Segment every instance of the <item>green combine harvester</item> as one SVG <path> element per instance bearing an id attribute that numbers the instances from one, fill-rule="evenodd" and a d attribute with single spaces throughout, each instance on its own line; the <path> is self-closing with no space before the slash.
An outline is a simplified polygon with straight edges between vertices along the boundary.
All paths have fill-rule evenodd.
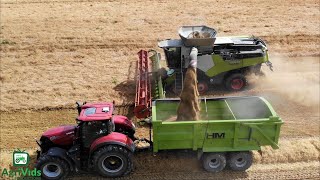
<path id="1" fill-rule="evenodd" d="M 199 50 L 198 59 L 198 67 L 197 71 L 198 79 L 198 86 L 200 94 L 204 94 L 206 92 L 213 86 L 220 85 L 224 85 L 227 90 L 234 91 L 242 90 L 246 87 L 247 83 L 246 75 L 253 74 L 262 76 L 261 67 L 264 62 L 272 71 L 272 63 L 269 61 L 266 43 L 258 37 L 250 36 L 242 36 L 216 37 L 216 31 L 213 29 L 206 26 L 182 26 L 179 30 L 180 39 L 165 40 L 158 43 L 158 46 L 164 50 L 167 68 L 168 68 L 166 74 L 162 72 L 163 85 L 166 91 L 172 91 L 178 94 L 182 90 L 184 75 L 189 62 L 188 56 L 191 48 L 195 47 Z"/>

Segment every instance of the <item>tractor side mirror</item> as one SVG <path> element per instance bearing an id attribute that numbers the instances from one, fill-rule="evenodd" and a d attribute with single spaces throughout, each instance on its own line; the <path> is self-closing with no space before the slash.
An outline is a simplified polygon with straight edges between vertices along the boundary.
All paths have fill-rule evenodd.
<path id="1" fill-rule="evenodd" d="M 82 107 L 83 103 L 82 106 L 81 103 L 80 102 L 76 102 L 78 114 L 79 116 L 81 112 L 81 107 Z"/>

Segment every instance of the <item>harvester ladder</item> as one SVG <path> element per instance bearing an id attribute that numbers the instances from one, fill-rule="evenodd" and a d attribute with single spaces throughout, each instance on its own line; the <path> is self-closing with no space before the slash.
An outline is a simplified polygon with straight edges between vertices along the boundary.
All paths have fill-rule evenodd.
<path id="1" fill-rule="evenodd" d="M 181 90 L 182 92 L 183 86 L 184 74 L 183 70 L 184 58 L 185 57 L 181 58 L 180 67 L 179 72 L 176 73 L 175 84 L 175 92 L 178 94 L 180 94 Z"/>
<path id="2" fill-rule="evenodd" d="M 183 86 L 183 74 L 182 72 L 178 72 L 176 73 L 175 84 L 175 92 L 179 94 L 182 90 Z"/>

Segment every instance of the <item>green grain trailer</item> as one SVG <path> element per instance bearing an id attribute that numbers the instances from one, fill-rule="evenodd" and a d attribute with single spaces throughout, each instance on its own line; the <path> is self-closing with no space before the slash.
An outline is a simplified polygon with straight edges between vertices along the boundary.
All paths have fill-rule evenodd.
<path id="1" fill-rule="evenodd" d="M 153 145 L 153 151 L 176 149 L 188 149 L 198 151 L 198 158 L 202 160 L 204 168 L 209 171 L 216 172 L 223 170 L 226 165 L 233 170 L 243 171 L 249 168 L 252 163 L 252 155 L 251 150 L 260 150 L 262 146 L 270 146 L 275 149 L 279 148 L 278 144 L 280 128 L 283 123 L 281 119 L 276 113 L 268 101 L 261 97 L 254 97 L 234 97 L 207 99 L 201 99 L 201 105 L 200 120 L 196 121 L 174 121 L 176 114 L 176 110 L 180 101 L 177 99 L 160 99 L 153 101 L 152 106 Z"/>

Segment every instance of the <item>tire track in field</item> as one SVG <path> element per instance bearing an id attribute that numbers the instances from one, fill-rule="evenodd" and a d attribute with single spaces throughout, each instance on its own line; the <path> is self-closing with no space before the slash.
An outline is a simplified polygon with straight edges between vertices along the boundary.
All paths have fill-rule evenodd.
<path id="1" fill-rule="evenodd" d="M 118 178 L 123 180 L 130 179 L 142 179 L 140 180 L 149 179 L 163 179 L 167 180 L 174 179 L 179 179 L 188 180 L 195 179 L 199 180 L 214 179 L 319 179 L 320 177 L 318 169 L 319 167 L 319 162 L 307 162 L 309 163 L 277 164 L 263 164 L 253 165 L 251 169 L 246 172 L 238 172 L 227 170 L 225 170 L 219 173 L 211 173 L 204 171 L 201 167 L 195 170 L 189 171 L 184 170 L 184 167 L 178 167 L 174 169 L 168 169 L 162 172 L 152 172 L 152 168 L 144 172 L 132 172 L 129 176 Z M 70 177 L 71 179 L 75 179 L 79 180 L 84 179 L 102 179 L 101 177 L 94 174 L 83 174 L 79 175 L 75 175 Z M 158 168 L 155 164 L 154 169 Z M 183 166 L 189 166 L 186 164 Z"/>

